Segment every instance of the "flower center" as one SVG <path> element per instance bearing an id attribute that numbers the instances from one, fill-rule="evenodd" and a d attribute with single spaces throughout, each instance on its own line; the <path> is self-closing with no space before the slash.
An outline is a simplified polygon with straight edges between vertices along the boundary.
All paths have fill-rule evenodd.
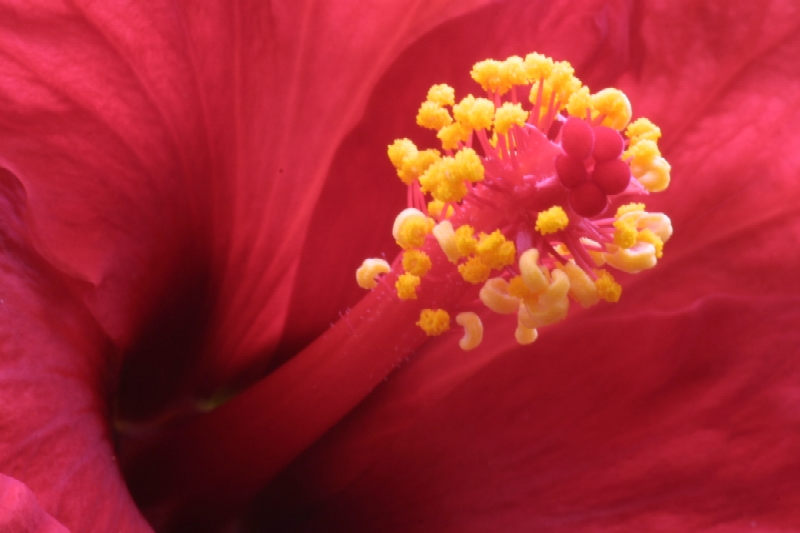
<path id="1" fill-rule="evenodd" d="M 419 149 L 409 138 L 397 139 L 388 148 L 388 157 L 407 188 L 407 207 L 396 217 L 392 236 L 404 251 L 392 264 L 380 259 L 367 259 L 356 272 L 357 281 L 364 289 L 373 289 L 379 283 L 393 283 L 399 300 L 424 300 L 438 307 L 422 307 L 417 325 L 430 337 L 449 331 L 453 310 L 464 334 L 459 344 L 464 350 L 475 348 L 484 336 L 480 315 L 489 312 L 516 316 L 515 338 L 521 345 L 535 341 L 539 328 L 566 318 L 572 301 L 587 308 L 601 301 L 617 302 L 622 290 L 612 271 L 634 273 L 654 267 L 673 231 L 667 215 L 647 212 L 643 203 L 631 203 L 632 199 L 664 190 L 669 184 L 670 166 L 657 149 L 661 130 L 644 117 L 631 122 L 632 112 L 629 100 L 619 89 L 609 88 L 593 93 L 575 75 L 571 64 L 533 53 L 523 58 L 514 56 L 503 61 L 487 60 L 476 63 L 470 73 L 486 94 L 478 98 L 470 94 L 456 102 L 453 88 L 442 83 L 431 87 L 417 114 L 418 126 L 435 130 L 443 149 Z"/>

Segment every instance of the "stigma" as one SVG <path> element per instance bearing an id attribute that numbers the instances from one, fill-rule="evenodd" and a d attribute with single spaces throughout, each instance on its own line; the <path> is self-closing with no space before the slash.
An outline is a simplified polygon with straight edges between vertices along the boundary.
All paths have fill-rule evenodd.
<path id="1" fill-rule="evenodd" d="M 435 131 L 440 146 L 426 149 L 403 137 L 388 145 L 387 156 L 407 190 L 407 207 L 397 215 L 391 232 L 401 252 L 392 264 L 382 259 L 366 259 L 355 274 L 360 287 L 370 290 L 385 282 L 403 304 L 420 306 L 417 325 L 426 336 L 439 336 L 451 331 L 451 314 L 461 335 L 458 345 L 466 351 L 478 347 L 484 336 L 483 319 L 501 314 L 510 334 L 522 345 L 536 341 L 539 329 L 566 319 L 572 309 L 617 303 L 623 293 L 619 278 L 655 267 L 673 230 L 666 214 L 647 211 L 643 198 L 668 188 L 671 168 L 658 149 L 661 130 L 647 118 L 634 119 L 630 101 L 622 91 L 609 87 L 593 92 L 576 77 L 571 64 L 534 53 L 501 61 L 491 59 L 475 63 L 470 74 L 482 91 L 477 97 L 471 93 L 457 100 L 454 89 L 446 84 L 432 85 L 415 116 L 418 126 Z"/>

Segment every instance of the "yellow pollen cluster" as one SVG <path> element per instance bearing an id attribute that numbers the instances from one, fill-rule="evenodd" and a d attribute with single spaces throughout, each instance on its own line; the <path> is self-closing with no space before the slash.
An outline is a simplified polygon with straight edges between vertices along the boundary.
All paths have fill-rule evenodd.
<path id="1" fill-rule="evenodd" d="M 490 94 L 502 95 L 509 91 L 513 86 L 527 83 L 528 79 L 524 63 L 522 58 L 518 56 L 513 56 L 503 61 L 499 61 L 491 59 L 480 61 L 474 65 L 471 71 L 471 76 L 481 87 L 485 91 Z"/>
<path id="2" fill-rule="evenodd" d="M 407 272 L 398 276 L 395 286 L 398 297 L 402 300 L 417 299 L 417 289 L 421 281 L 419 276 Z"/>
<path id="3" fill-rule="evenodd" d="M 434 217 L 443 218 L 448 218 L 452 216 L 454 212 L 454 209 L 452 205 L 448 205 L 444 202 L 440 200 L 431 200 L 427 205 L 428 213 Z M 447 205 L 447 208 L 445 212 L 445 205 Z"/>
<path id="4" fill-rule="evenodd" d="M 393 236 L 398 244 L 402 249 L 409 249 L 421 247 L 423 244 L 427 235 L 431 232 L 435 223 L 432 219 L 428 217 L 418 210 L 413 208 L 407 208 L 396 217 L 393 228 Z"/>
<path id="5" fill-rule="evenodd" d="M 391 233 L 403 252 L 395 264 L 394 288 L 398 299 L 407 301 L 426 300 L 436 287 L 448 291 L 447 298 L 432 298 L 439 306 L 453 306 L 455 322 L 464 330 L 458 346 L 467 351 L 480 345 L 484 332 L 480 311 L 455 312 L 459 305 L 473 310 L 476 296 L 489 312 L 515 316 L 514 338 L 522 345 L 536 341 L 539 328 L 565 319 L 573 302 L 586 309 L 601 302 L 618 302 L 623 289 L 610 270 L 634 273 L 656 266 L 673 231 L 667 215 L 647 212 L 643 203 L 618 204 L 620 197 L 662 191 L 669 185 L 671 168 L 658 149 L 661 129 L 644 117 L 632 121 L 632 106 L 625 93 L 612 87 L 593 92 L 578 79 L 571 64 L 535 53 L 499 60 L 489 59 L 476 63 L 469 74 L 486 94 L 458 97 L 448 84 L 433 84 L 417 111 L 416 125 L 435 132 L 442 148 L 419 149 L 409 138 L 396 139 L 386 150 L 400 180 L 407 186 L 407 207 L 397 215 Z M 430 337 L 449 331 L 451 315 L 447 309 L 422 308 L 417 325 Z M 377 288 L 382 275 L 392 271 L 392 267 L 382 259 L 366 259 L 355 274 L 359 285 L 366 289 Z"/>
<path id="6" fill-rule="evenodd" d="M 453 234 L 454 248 L 459 258 L 468 257 L 466 261 L 458 265 L 458 270 L 464 280 L 472 284 L 478 284 L 487 280 L 492 270 L 501 269 L 514 263 L 516 252 L 514 243 L 506 239 L 500 230 L 496 230 L 490 234 L 480 233 L 478 240 L 474 236 L 474 229 L 468 225 L 460 226 Z"/>
<path id="7" fill-rule="evenodd" d="M 434 84 L 429 90 L 426 97 L 427 101 L 432 102 L 441 106 L 452 106 L 455 102 L 455 93 L 453 88 L 446 84 Z"/>
<path id="8" fill-rule="evenodd" d="M 495 112 L 495 107 L 491 100 L 484 98 L 476 98 L 470 94 L 453 106 L 453 115 L 458 122 L 466 127 L 474 130 L 487 129 L 491 128 Z"/>
<path id="9" fill-rule="evenodd" d="M 623 92 L 614 88 L 605 88 L 592 95 L 588 88 L 584 86 L 572 93 L 565 107 L 570 115 L 580 118 L 586 118 L 616 130 L 621 131 L 629 124 L 632 114 L 632 108 L 629 100 Z"/>
<path id="10" fill-rule="evenodd" d="M 600 298 L 608 302 L 615 303 L 619 300 L 622 290 L 621 286 L 617 283 L 608 271 L 602 270 L 600 273 L 598 278 L 595 283 L 597 289 L 597 293 Z"/>
<path id="11" fill-rule="evenodd" d="M 484 179 L 484 168 L 479 157 L 472 148 L 464 148 L 453 157 L 447 156 L 442 158 L 431 164 L 419 178 L 420 187 L 422 192 L 431 194 L 434 199 L 443 203 L 453 203 L 461 201 L 468 191 L 468 184 L 480 182 Z"/>
<path id="12" fill-rule="evenodd" d="M 438 336 L 450 329 L 450 317 L 448 312 L 443 309 L 422 309 L 417 325 L 429 336 Z"/>
<path id="13" fill-rule="evenodd" d="M 521 104 L 517 103 L 505 102 L 496 109 L 494 120 L 494 131 L 500 135 L 507 135 L 513 126 L 523 127 L 528 118 L 529 113 L 522 108 Z"/>
<path id="14" fill-rule="evenodd" d="M 474 253 L 477 247 L 477 240 L 474 236 L 474 228 L 469 225 L 463 225 L 455 230 L 454 236 L 456 249 L 460 257 L 465 257 Z"/>
<path id="15" fill-rule="evenodd" d="M 569 218 L 564 210 L 561 206 L 556 205 L 542 212 L 538 213 L 535 228 L 537 231 L 543 235 L 551 234 L 557 232 L 566 228 L 569 222 Z"/>
<path id="16" fill-rule="evenodd" d="M 625 134 L 629 141 L 629 145 L 622 157 L 630 161 L 632 175 L 650 192 L 661 192 L 669 186 L 670 180 L 671 165 L 662 156 L 658 147 L 657 142 L 661 135 L 660 129 L 647 119 L 637 119 L 625 130 Z"/>
<path id="17" fill-rule="evenodd" d="M 404 184 L 409 185 L 419 178 L 431 165 L 440 160 L 441 155 L 438 150 L 432 149 L 418 150 L 414 143 L 408 139 L 404 138 L 395 140 L 393 144 L 388 147 L 387 152 L 390 160 L 395 167 L 398 176 Z"/>
<path id="18" fill-rule="evenodd" d="M 582 87 L 582 82 L 575 76 L 573 67 L 566 61 L 553 62 L 547 76 L 540 81 L 533 81 L 529 95 L 529 99 L 532 104 L 541 106 L 538 119 L 542 120 L 547 112 L 553 113 L 564 109 L 568 103 L 571 96 Z"/>
<path id="19" fill-rule="evenodd" d="M 418 250 L 406 250 L 403 254 L 402 264 L 404 269 L 411 274 L 418 276 L 424 276 L 430 269 L 432 265 L 431 259 L 424 251 Z"/>

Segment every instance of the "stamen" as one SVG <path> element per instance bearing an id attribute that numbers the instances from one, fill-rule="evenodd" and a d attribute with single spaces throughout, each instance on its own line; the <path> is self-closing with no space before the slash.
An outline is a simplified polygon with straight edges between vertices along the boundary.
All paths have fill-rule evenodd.
<path id="1" fill-rule="evenodd" d="M 483 336 L 483 325 L 479 316 L 473 312 L 463 312 L 456 315 L 455 321 L 464 328 L 464 335 L 459 341 L 459 347 L 466 351 L 474 349 L 481 343 Z"/>
<path id="2" fill-rule="evenodd" d="M 417 325 L 429 336 L 438 336 L 450 329 L 450 320 L 449 313 L 442 309 L 422 309 Z"/>
<path id="3" fill-rule="evenodd" d="M 484 311 L 463 311 L 454 316 L 465 332 L 458 344 L 465 350 L 476 348 L 483 335 L 481 312 L 516 316 L 515 340 L 524 345 L 536 340 L 539 329 L 567 318 L 572 301 L 584 308 L 620 300 L 622 288 L 610 271 L 615 270 L 633 274 L 656 266 L 673 231 L 667 215 L 647 212 L 644 203 L 622 203 L 621 199 L 662 191 L 669 185 L 671 168 L 658 149 L 661 130 L 644 117 L 633 121 L 630 101 L 619 89 L 607 88 L 594 93 L 577 78 L 570 64 L 535 53 L 499 61 L 491 59 L 475 63 L 470 75 L 486 93 L 484 97 L 470 94 L 458 100 L 452 87 L 441 83 L 431 87 L 417 112 L 417 125 L 436 131 L 445 154 L 434 148 L 420 149 L 408 138 L 397 139 L 386 150 L 400 180 L 408 186 L 408 206 L 396 217 L 392 235 L 403 250 L 402 261 L 396 261 L 395 286 L 398 299 L 434 303 L 439 307 L 422 309 L 417 325 L 428 335 L 440 335 L 450 328 L 450 309 L 473 309 L 477 302 Z M 378 276 L 389 271 L 388 263 L 365 263 L 356 274 L 361 287 L 375 287 Z M 527 93 L 529 104 L 517 99 Z"/>
<path id="4" fill-rule="evenodd" d="M 357 269 L 356 274 L 357 283 L 361 288 L 368 289 L 374 289 L 377 285 L 377 279 L 379 275 L 390 272 L 391 268 L 388 262 L 382 259 L 376 258 L 369 258 L 364 260 L 361 266 Z"/>

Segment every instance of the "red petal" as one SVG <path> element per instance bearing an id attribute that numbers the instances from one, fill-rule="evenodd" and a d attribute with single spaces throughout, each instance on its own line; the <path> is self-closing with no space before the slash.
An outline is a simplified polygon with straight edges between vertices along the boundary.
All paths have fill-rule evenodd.
<path id="1" fill-rule="evenodd" d="M 76 298 L 76 283 L 48 265 L 31 246 L 25 223 L 25 195 L 19 183 L 6 172 L 0 170 L 0 236 L 4 250 L 0 257 L 0 284 L 3 288 L 0 322 L 0 386 L 2 397 L 0 406 L 0 471 L 17 478 L 34 492 L 44 510 L 74 531 L 150 531 L 133 503 L 118 469 L 109 437 L 107 396 L 110 383 L 109 375 L 118 363 L 115 352 L 85 307 Z"/>
<path id="2" fill-rule="evenodd" d="M 68 533 L 67 529 L 42 509 L 36 497 L 24 483 L 0 473 L 0 530 L 21 533 Z"/>

